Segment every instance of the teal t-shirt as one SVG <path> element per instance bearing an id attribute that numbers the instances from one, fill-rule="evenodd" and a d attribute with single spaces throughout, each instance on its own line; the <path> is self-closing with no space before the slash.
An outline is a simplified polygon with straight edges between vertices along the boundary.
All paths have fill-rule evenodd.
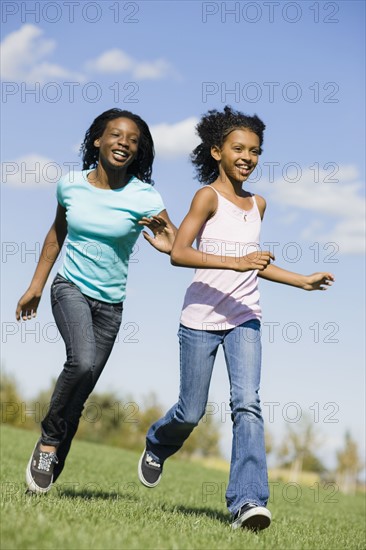
<path id="1" fill-rule="evenodd" d="M 87 175 L 91 170 L 77 172 L 72 172 L 61 178 L 57 185 L 57 197 L 59 204 L 65 208 L 68 230 L 65 259 L 58 273 L 75 284 L 76 284 L 82 293 L 92 298 L 111 303 L 124 301 L 127 278 L 129 257 L 143 227 L 137 223 L 144 216 L 156 215 L 165 208 L 160 194 L 149 184 L 143 182 L 133 176 L 123 188 L 112 190 L 99 189 L 90 184 L 87 179 Z"/>

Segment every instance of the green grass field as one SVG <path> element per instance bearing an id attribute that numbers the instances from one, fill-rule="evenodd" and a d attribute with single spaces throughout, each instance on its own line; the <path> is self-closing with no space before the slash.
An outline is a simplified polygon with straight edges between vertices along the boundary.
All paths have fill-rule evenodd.
<path id="1" fill-rule="evenodd" d="M 137 479 L 138 453 L 80 441 L 75 442 L 63 474 L 49 493 L 43 496 L 29 496 L 25 494 L 24 470 L 37 437 L 36 433 L 4 426 L 1 430 L 1 550 L 16 549 L 228 549 L 365 549 L 365 495 L 350 496 L 342 495 L 332 487 L 321 489 L 285 484 L 272 484 L 272 493 L 269 507 L 274 518 L 270 528 L 257 534 L 243 530 L 232 531 L 224 499 L 227 473 L 206 468 L 198 464 L 172 459 L 166 463 L 162 481 L 158 487 L 150 490 L 142 486 Z"/>

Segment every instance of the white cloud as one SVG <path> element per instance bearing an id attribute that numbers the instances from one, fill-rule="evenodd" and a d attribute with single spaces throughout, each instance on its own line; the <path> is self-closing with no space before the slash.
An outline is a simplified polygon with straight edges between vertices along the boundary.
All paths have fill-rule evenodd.
<path id="1" fill-rule="evenodd" d="M 60 65 L 50 62 L 49 57 L 56 51 L 57 42 L 44 36 L 44 31 L 39 27 L 32 24 L 25 24 L 19 29 L 6 36 L 1 44 L 1 71 L 3 79 L 11 81 L 43 84 L 50 81 L 61 79 L 71 79 L 78 82 L 86 81 L 85 75 L 70 70 Z M 144 60 L 140 61 L 136 60 L 121 49 L 116 48 L 104 52 L 95 59 L 87 61 L 84 66 L 85 71 L 94 72 L 102 74 L 112 74 L 127 73 L 136 80 L 156 80 L 168 77 L 179 78 L 178 73 L 169 62 L 162 58 L 149 61 Z"/>
<path id="2" fill-rule="evenodd" d="M 70 168 L 66 166 L 61 166 L 53 160 L 35 153 L 32 153 L 18 158 L 13 161 L 3 162 L 1 165 L 1 180 L 2 184 L 7 184 L 16 187 L 36 187 L 50 185 L 54 185 L 64 173 L 68 172 Z"/>
<path id="3" fill-rule="evenodd" d="M 198 121 L 198 119 L 194 117 L 190 117 L 182 121 L 174 124 L 168 124 L 164 123 L 153 126 L 150 129 L 153 137 L 157 155 L 164 157 L 173 157 L 183 155 L 188 155 L 199 143 L 199 139 L 195 133 L 195 127 Z"/>
<path id="4" fill-rule="evenodd" d="M 89 60 L 85 65 L 86 70 L 107 74 L 120 73 L 129 72 L 132 78 L 139 80 L 156 80 L 171 76 L 177 77 L 177 73 L 169 62 L 163 59 L 159 59 L 151 61 L 138 61 L 130 56 L 122 50 L 116 48 L 105 52 L 93 60 Z"/>
<path id="5" fill-rule="evenodd" d="M 350 216 L 342 218 L 329 232 L 315 233 L 310 237 L 314 240 L 316 236 L 319 242 L 323 243 L 334 243 L 335 247 L 332 249 L 330 244 L 329 245 L 329 254 L 339 251 L 340 253 L 351 254 L 365 254 L 365 222 L 364 218 L 358 219 Z"/>
<path id="6" fill-rule="evenodd" d="M 351 165 L 337 166 L 337 171 L 333 170 L 333 175 L 330 171 L 320 170 L 318 175 L 311 169 L 301 170 L 301 176 L 298 181 L 292 181 L 297 178 L 289 172 L 285 178 L 277 179 L 272 183 L 261 183 L 260 188 L 270 194 L 271 199 L 285 206 L 303 210 L 316 215 L 316 218 L 310 218 L 306 227 L 302 233 L 302 237 L 323 243 L 336 243 L 339 247 L 339 253 L 365 253 L 365 200 L 361 193 L 363 186 L 357 168 Z"/>
<path id="7" fill-rule="evenodd" d="M 140 80 L 147 79 L 157 80 L 169 76 L 173 76 L 174 72 L 172 66 L 168 62 L 163 59 L 158 59 L 152 62 L 147 62 L 137 63 L 134 68 L 133 73 L 133 77 Z"/>
<path id="8" fill-rule="evenodd" d="M 274 182 L 273 187 L 276 194 L 276 200 L 301 208 L 336 216 L 343 216 L 345 212 L 352 212 L 352 216 L 361 215 L 363 208 L 363 204 L 358 191 L 362 189 L 362 183 L 357 181 L 358 173 L 355 167 L 351 166 L 339 166 L 337 170 L 330 179 L 330 171 L 319 170 L 319 177 L 315 177 L 315 172 L 309 169 L 302 170 L 299 181 L 291 181 L 291 175 L 289 172 L 287 179 L 279 179 Z M 326 181 L 333 178 L 333 182 Z"/>
<path id="9" fill-rule="evenodd" d="M 29 24 L 25 24 L 18 30 L 13 32 L 6 36 L 1 44 L 1 71 L 3 79 L 21 82 L 33 83 L 38 82 L 42 84 L 52 79 L 68 78 L 72 78 L 78 81 L 86 80 L 81 74 L 72 72 L 61 66 L 44 60 L 53 53 L 56 47 L 56 41 L 42 37 L 44 31 L 35 25 Z"/>
<path id="10" fill-rule="evenodd" d="M 126 53 L 119 49 L 112 49 L 105 52 L 95 59 L 87 62 L 85 66 L 87 70 L 93 70 L 100 73 L 118 73 L 125 72 L 129 71 L 133 69 L 134 62 L 132 58 Z"/>

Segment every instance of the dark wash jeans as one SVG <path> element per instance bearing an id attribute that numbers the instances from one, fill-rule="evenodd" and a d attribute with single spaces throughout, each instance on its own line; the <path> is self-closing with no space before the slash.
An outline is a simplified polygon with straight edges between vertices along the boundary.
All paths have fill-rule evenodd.
<path id="1" fill-rule="evenodd" d="M 64 367 L 56 383 L 48 412 L 41 423 L 42 433 L 41 442 L 46 445 L 52 445 L 58 447 L 57 454 L 62 463 L 65 459 L 78 426 L 85 402 L 95 386 L 101 374 L 111 352 L 119 330 L 122 317 L 123 303 L 113 304 L 99 301 L 82 294 L 77 286 L 58 274 L 53 281 L 51 288 L 51 300 L 53 315 L 66 347 L 67 357 Z"/>

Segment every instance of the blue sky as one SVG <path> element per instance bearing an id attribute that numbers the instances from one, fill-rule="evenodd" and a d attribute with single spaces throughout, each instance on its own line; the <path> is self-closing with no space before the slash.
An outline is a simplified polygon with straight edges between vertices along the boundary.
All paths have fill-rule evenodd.
<path id="1" fill-rule="evenodd" d="M 157 148 L 153 176 L 173 221 L 179 225 L 198 186 L 188 155 L 197 142 L 193 129 L 200 116 L 210 108 L 221 109 L 227 103 L 249 114 L 257 113 L 267 125 L 260 169 L 247 184 L 248 190 L 264 195 L 268 204 L 261 241 L 274 249 L 278 266 L 297 272 L 332 271 L 337 281 L 327 293 L 309 293 L 262 281 L 261 300 L 263 311 L 263 369 L 261 398 L 267 427 L 279 444 L 288 423 L 307 413 L 316 423 L 322 442 L 318 452 L 331 468 L 336 450 L 341 447 L 345 431 L 349 429 L 365 453 L 364 336 L 364 119 L 364 2 L 154 2 L 105 2 L 2 2 L 2 11 L 2 325 L 2 365 L 17 377 L 24 395 L 32 397 L 58 375 L 64 360 L 64 347 L 54 328 L 47 288 L 36 321 L 17 325 L 14 316 L 15 304 L 28 285 L 35 268 L 36 257 L 56 210 L 55 186 L 58 176 L 79 164 L 78 148 L 88 127 L 96 116 L 110 107 L 122 107 L 138 113 L 149 123 Z M 179 378 L 177 330 L 184 293 L 193 275 L 191 270 L 172 267 L 166 256 L 157 254 L 141 238 L 130 266 L 128 292 L 120 336 L 97 390 L 114 390 L 141 403 L 148 392 L 155 392 L 163 406 L 170 407 L 177 398 Z M 216 363 L 210 395 L 221 424 L 223 453 L 229 456 L 231 424 L 226 410 L 229 390 L 222 353 Z"/>

